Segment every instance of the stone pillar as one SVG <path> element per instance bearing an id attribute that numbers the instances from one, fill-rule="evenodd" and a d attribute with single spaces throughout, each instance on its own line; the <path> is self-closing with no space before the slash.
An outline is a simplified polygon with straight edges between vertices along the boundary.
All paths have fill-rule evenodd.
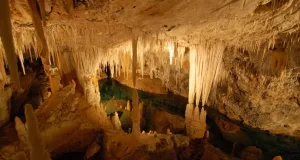
<path id="1" fill-rule="evenodd" d="M 132 94 L 132 98 L 133 108 L 131 114 L 131 119 L 133 123 L 133 129 L 132 131 L 135 136 L 138 136 L 140 133 L 140 112 L 139 107 L 138 94 L 136 89 L 134 89 Z"/>

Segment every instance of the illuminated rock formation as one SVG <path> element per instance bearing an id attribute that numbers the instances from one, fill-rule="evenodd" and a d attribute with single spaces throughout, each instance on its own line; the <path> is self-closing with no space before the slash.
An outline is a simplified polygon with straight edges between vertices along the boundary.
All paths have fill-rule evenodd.
<path id="1" fill-rule="evenodd" d="M 61 87 L 62 89 L 62 86 L 60 82 L 61 82 L 61 77 L 59 73 L 58 74 L 58 69 L 56 68 L 51 68 L 48 74 L 49 75 L 49 79 L 50 83 L 51 91 L 53 93 L 57 92 Z"/>
<path id="2" fill-rule="evenodd" d="M 42 60 L 44 72 L 49 77 L 52 93 L 47 100 L 37 104 L 37 116 L 40 123 L 38 127 L 33 117 L 33 129 L 41 129 L 41 136 L 31 130 L 27 142 L 21 138 L 23 127 L 20 120 L 16 118 L 16 127 L 19 133 L 19 138 L 24 144 L 23 149 L 14 143 L 0 148 L 1 158 L 7 159 L 24 157 L 24 152 L 28 156 L 25 143 L 32 148 L 34 140 L 30 135 L 37 135 L 37 141 L 41 143 L 41 137 L 45 137 L 45 144 L 36 143 L 35 149 L 40 149 L 39 153 L 44 154 L 44 145 L 52 152 L 59 150 L 70 152 L 74 144 L 83 144 L 76 149 L 81 150 L 91 144 L 92 138 L 99 131 L 104 130 L 106 138 L 114 136 L 110 151 L 119 151 L 114 155 L 108 155 L 116 159 L 132 157 L 135 149 L 142 146 L 147 147 L 147 151 L 157 151 L 156 145 L 167 144 L 163 149 L 170 151 L 173 143 L 169 135 L 163 139 L 156 133 L 149 136 L 141 134 L 141 120 L 143 107 L 137 89 L 159 94 L 173 93 L 188 98 L 185 114 L 187 134 L 191 140 L 205 142 L 209 135 L 206 124 L 207 107 L 211 107 L 229 118 L 241 122 L 247 126 L 278 134 L 300 137 L 300 83 L 299 79 L 300 67 L 299 48 L 300 18 L 300 2 L 296 0 L 239 0 L 214 1 L 196 0 L 192 1 L 158 0 L 112 0 L 0 0 L 0 126 L 8 121 L 10 96 L 21 89 L 19 77 L 26 74 L 26 60 Z M 132 109 L 129 102 L 121 119 L 131 117 L 133 135 L 122 133 L 119 117 L 115 112 L 112 122 L 108 117 L 105 107 L 102 103 L 98 83 L 99 76 L 104 74 L 133 88 L 132 97 L 125 97 L 132 100 Z M 144 145 L 139 144 L 142 137 L 152 142 L 145 141 Z M 113 146 L 121 141 L 120 151 Z M 31 109 L 25 116 L 34 116 Z M 183 112 L 182 108 L 174 108 L 174 111 Z M 14 87 L 8 82 L 10 76 Z M 125 143 L 132 142 L 132 147 Z M 202 152 L 207 157 L 209 152 Z M 17 71 L 19 66 L 23 73 Z M 176 157 L 173 150 L 172 158 Z M 69 135 L 67 140 L 64 135 Z M 276 46 L 282 43 L 282 47 Z"/>
<path id="3" fill-rule="evenodd" d="M 98 142 L 94 142 L 90 145 L 89 146 L 87 150 L 84 158 L 87 159 L 88 159 L 98 152 L 99 151 L 101 147 L 96 143 Z"/>
<path id="4" fill-rule="evenodd" d="M 136 89 L 134 89 L 132 95 L 132 106 L 133 106 L 131 114 L 131 119 L 133 123 L 132 133 L 136 136 L 138 137 L 141 132 L 140 129 L 140 112 L 138 98 L 138 94 Z"/>
<path id="5" fill-rule="evenodd" d="M 12 28 L 11 21 L 10 16 L 11 18 L 9 4 L 8 0 L 2 0 L 0 6 L 1 6 L 0 10 L 0 20 L 1 18 L 0 25 L 0 35 L 2 43 L 4 49 L 5 57 L 11 73 L 12 80 L 16 88 L 17 89 L 21 89 L 18 72 L 15 51 L 14 43 L 12 35 Z"/>
<path id="6" fill-rule="evenodd" d="M 193 104 L 187 104 L 185 115 L 186 123 L 186 127 L 188 136 L 193 139 L 194 138 L 203 138 L 205 134 L 206 130 L 206 111 L 203 106 L 201 109 L 201 112 L 198 107 L 199 106 L 194 107 Z"/>
<path id="7" fill-rule="evenodd" d="M 46 150 L 43 138 L 41 137 L 41 133 L 40 133 L 37 119 L 35 114 L 31 105 L 26 105 L 25 108 L 26 121 L 27 135 L 28 139 L 28 143 L 30 150 L 30 159 L 33 160 L 39 160 L 41 159 L 50 160 L 50 155 L 48 151 Z"/>
<path id="8" fill-rule="evenodd" d="M 120 131 L 122 130 L 121 125 L 121 121 L 120 123 L 119 117 L 117 112 L 115 112 L 113 117 L 112 118 L 112 122 L 115 129 L 115 130 Z"/>
<path id="9" fill-rule="evenodd" d="M 208 42 L 204 42 L 198 46 L 192 47 L 190 51 L 190 58 L 189 87 L 189 91 L 188 104 L 186 108 L 186 112 L 185 114 L 187 131 L 188 135 L 192 138 L 203 138 L 206 131 L 206 110 L 204 109 L 204 105 L 207 104 L 208 98 L 211 93 L 211 90 L 215 90 L 219 81 L 221 77 L 219 74 L 221 71 L 221 65 L 222 57 L 224 50 L 224 45 L 220 43 L 215 44 Z M 199 110 L 200 98 L 202 104 L 201 111 Z M 196 106 L 194 109 L 194 98 Z"/>
<path id="10" fill-rule="evenodd" d="M 25 127 L 24 123 L 18 118 L 20 117 L 15 117 L 15 128 L 17 132 L 20 143 L 20 146 L 19 147 L 23 149 L 25 154 L 26 158 L 29 157 L 30 157 L 30 150 L 28 142 L 28 134 Z"/>

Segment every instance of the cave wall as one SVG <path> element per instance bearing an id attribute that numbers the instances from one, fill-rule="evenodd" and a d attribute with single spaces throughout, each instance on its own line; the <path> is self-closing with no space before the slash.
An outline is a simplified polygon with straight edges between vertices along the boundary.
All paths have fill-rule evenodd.
<path id="1" fill-rule="evenodd" d="M 216 97 L 211 97 L 211 101 L 213 101 L 212 107 L 218 109 L 218 111 L 232 119 L 241 121 L 246 125 L 273 133 L 290 135 L 299 137 L 299 127 L 300 123 L 299 119 L 300 105 L 300 92 L 299 69 L 299 59 L 293 57 L 299 55 L 299 50 L 293 52 L 287 50 L 286 54 L 290 56 L 288 61 L 289 65 L 280 75 L 272 75 L 271 71 L 271 61 L 272 51 L 267 52 L 264 59 L 262 54 L 238 50 L 234 51 L 227 52 L 227 56 L 224 56 L 224 61 L 226 70 L 228 73 L 227 81 L 223 82 L 217 89 Z"/>
<path id="2" fill-rule="evenodd" d="M 68 57 L 76 57 L 80 60 L 77 64 L 77 76 L 91 69 L 93 74 L 88 78 L 95 77 L 96 71 L 92 70 L 100 63 L 105 64 L 109 61 L 111 65 L 121 65 L 116 59 L 120 57 L 119 52 L 124 51 L 129 55 L 128 45 L 123 43 L 130 42 L 133 28 L 140 31 L 140 39 L 157 45 L 148 45 L 156 51 L 148 50 L 139 61 L 138 68 L 138 75 L 148 79 L 155 78 L 162 81 L 153 85 L 143 84 L 150 91 L 156 91 L 160 93 L 165 93 L 169 90 L 184 97 L 188 97 L 189 53 L 184 46 L 200 45 L 200 41 L 209 41 L 213 44 L 217 40 L 227 46 L 223 61 L 222 81 L 217 89 L 212 91 L 208 105 L 216 108 L 222 113 L 231 118 L 242 121 L 248 125 L 277 133 L 292 135 L 299 135 L 298 130 L 299 86 L 299 47 L 291 42 L 299 41 L 300 7 L 300 2 L 296 0 L 289 0 L 279 1 L 275 0 L 231 1 L 207 1 L 203 0 L 191 1 L 170 0 L 160 1 L 151 0 L 141 1 L 130 0 L 125 2 L 121 0 L 111 1 L 104 0 L 98 1 L 83 0 L 70 4 L 64 1 L 45 0 L 45 9 L 47 22 L 44 26 L 45 37 L 51 57 L 57 57 L 62 56 L 62 52 L 67 49 L 71 51 Z M 40 51 L 30 15 L 30 8 L 25 0 L 10 0 L 12 18 L 13 34 L 15 46 L 20 59 L 22 55 L 32 49 L 38 55 Z M 278 39 L 290 44 L 287 54 L 288 69 L 297 68 L 293 70 L 285 71 L 275 76 L 270 72 L 274 57 L 268 50 L 273 47 Z M 168 51 L 163 47 L 168 46 L 175 42 L 174 51 L 173 65 L 170 61 Z M 230 45 L 245 49 L 249 52 L 242 52 L 237 49 L 230 49 Z M 143 40 L 145 34 L 153 40 Z M 127 65 L 131 66 L 131 61 L 127 60 Z M 156 84 L 160 89 L 155 89 Z M 83 72 L 78 72 L 81 68 Z M 88 86 L 92 86 L 90 81 Z"/>

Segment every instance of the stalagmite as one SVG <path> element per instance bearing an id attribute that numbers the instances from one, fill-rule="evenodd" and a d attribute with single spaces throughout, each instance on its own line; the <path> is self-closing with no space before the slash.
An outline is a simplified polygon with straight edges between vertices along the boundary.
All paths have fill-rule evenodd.
<path id="1" fill-rule="evenodd" d="M 15 117 L 15 128 L 17 132 L 18 136 L 18 137 L 20 141 L 19 147 L 23 149 L 27 156 L 28 157 L 30 157 L 30 151 L 28 141 L 28 137 L 26 129 L 24 124 L 19 117 Z"/>
<path id="2" fill-rule="evenodd" d="M 12 28 L 10 16 L 10 10 L 8 0 L 1 0 L 0 3 L 0 35 L 2 43 L 5 53 L 7 62 L 9 67 L 12 80 L 14 85 L 16 89 L 21 89 L 18 71 L 17 66 L 17 61 L 16 57 L 14 44 L 12 34 Z"/>
<path id="3" fill-rule="evenodd" d="M 52 93 L 56 93 L 61 87 L 62 89 L 62 86 L 60 82 L 61 81 L 61 77 L 58 71 L 58 68 L 51 68 L 49 71 L 49 75 L 48 73 L 49 77 L 50 85 Z"/>
<path id="4" fill-rule="evenodd" d="M 30 148 L 30 154 L 31 160 L 42 160 L 40 159 L 46 160 L 50 160 L 50 155 L 46 149 L 44 143 L 43 139 L 39 130 L 38 121 L 33 109 L 31 105 L 26 104 L 25 107 L 26 124 L 27 128 L 27 132 L 28 140 Z"/>
<path id="5" fill-rule="evenodd" d="M 100 62 L 99 53 L 102 50 L 91 51 L 84 54 L 83 54 L 82 50 L 84 50 L 84 48 L 78 48 L 73 54 L 73 59 L 75 68 L 79 83 L 81 85 L 84 90 L 84 94 L 86 98 L 87 102 L 93 106 L 100 106 L 100 94 L 98 86 L 98 83 L 94 83 L 97 78 L 97 70 Z"/>
<path id="6" fill-rule="evenodd" d="M 16 116 L 15 119 L 15 128 L 18 134 L 18 137 L 21 142 L 25 144 L 27 144 L 27 136 L 26 129 L 24 124 L 19 117 Z"/>
<path id="7" fill-rule="evenodd" d="M 126 110 L 130 111 L 131 109 L 129 100 L 127 101 Z"/>
<path id="8" fill-rule="evenodd" d="M 115 129 L 115 130 L 120 131 L 122 130 L 121 125 L 121 121 L 120 123 L 119 117 L 117 112 L 115 112 L 113 117 L 112 118 L 112 122 Z"/>

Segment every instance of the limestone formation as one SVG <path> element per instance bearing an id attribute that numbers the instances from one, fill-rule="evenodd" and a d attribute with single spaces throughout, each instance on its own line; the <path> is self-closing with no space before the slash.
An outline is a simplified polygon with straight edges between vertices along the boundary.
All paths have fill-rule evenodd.
<path id="1" fill-rule="evenodd" d="M 120 131 L 122 130 L 121 125 L 121 121 L 120 123 L 119 117 L 117 112 L 115 112 L 113 118 L 112 117 L 112 122 L 114 126 L 115 130 Z"/>
<path id="2" fill-rule="evenodd" d="M 1 6 L 0 10 L 0 20 L 1 18 L 0 25 L 0 35 L 5 55 L 7 65 L 8 64 L 11 74 L 12 80 L 16 88 L 17 89 L 21 89 L 18 72 L 16 59 L 15 50 L 12 32 L 11 17 L 9 5 L 9 1 L 7 0 L 2 0 L 0 6 Z"/>
<path id="3" fill-rule="evenodd" d="M 39 160 L 41 159 L 50 160 L 50 155 L 46 148 L 45 147 L 44 141 L 39 130 L 38 122 L 35 114 L 33 110 L 32 106 L 27 104 L 25 107 L 26 122 L 27 134 L 28 139 L 28 143 L 30 150 L 30 159 L 33 160 Z"/>
<path id="4" fill-rule="evenodd" d="M 8 121 L 10 117 L 10 112 L 11 110 L 10 105 L 10 101 L 13 91 L 14 90 L 10 87 L 6 87 L 8 88 L 0 88 L 0 105 L 1 103 L 0 108 L 0 126 L 1 126 L 7 122 L 8 122 Z"/>
<path id="5" fill-rule="evenodd" d="M 134 89 L 132 95 L 132 100 L 133 108 L 131 114 L 131 119 L 133 123 L 133 129 L 132 131 L 135 136 L 138 137 L 141 131 L 140 130 L 140 113 L 139 104 L 138 100 L 139 102 L 138 94 L 136 89 Z"/>
<path id="6" fill-rule="evenodd" d="M 94 142 L 90 145 L 89 146 L 86 152 L 84 159 L 86 160 L 90 158 L 99 151 L 101 147 L 96 143 L 98 142 Z"/>
<path id="7" fill-rule="evenodd" d="M 188 104 L 186 108 L 185 116 L 186 122 L 186 127 L 188 136 L 192 139 L 197 138 L 203 138 L 205 134 L 206 130 L 206 116 L 207 112 L 205 111 L 204 107 L 201 108 L 201 112 L 198 107 L 199 106 L 194 107 L 193 104 Z"/>
<path id="8" fill-rule="evenodd" d="M 300 138 L 300 46 L 300 0 L 232 0 L 218 1 L 196 0 L 68 0 L 0 0 L 0 127 L 0 140 L 0 159 L 50 159 L 50 152 L 55 156 L 65 152 L 81 152 L 90 146 L 86 153 L 86 160 L 100 150 L 98 143 L 105 149 L 105 158 L 119 159 L 218 159 L 219 154 L 224 159 L 234 159 L 215 149 L 210 143 L 221 134 L 225 140 L 246 145 L 251 142 L 243 130 L 243 126 L 278 135 Z M 30 89 L 32 96 L 24 97 L 21 108 L 10 106 L 11 98 L 21 93 L 20 80 L 27 72 L 36 72 L 37 81 L 41 81 L 37 76 L 44 76 L 47 89 L 51 88 L 45 97 L 36 86 Z M 101 102 L 100 91 L 106 93 L 102 85 L 98 85 L 98 80 L 106 77 L 107 81 L 116 80 L 132 88 L 128 88 L 125 94 L 108 95 L 124 97 L 122 106 L 128 105 L 123 110 L 118 103 Z M 15 128 L 18 134 L 18 141 L 1 137 L 2 133 L 7 134 L 6 129 L 11 132 L 10 110 L 18 110 L 17 115 L 21 115 L 22 105 L 29 101 L 34 102 L 38 101 L 35 112 L 31 106 L 25 105 L 26 127 L 19 118 L 15 118 Z M 213 119 L 221 133 L 213 134 L 214 128 L 206 124 L 207 113 L 212 118 L 215 110 L 227 118 L 235 120 L 238 125 L 225 121 Z M 262 151 L 255 146 L 245 148 L 241 155 L 242 159 L 264 159 Z M 160 111 L 148 113 L 147 107 L 152 105 L 164 109 L 169 109 L 170 113 L 165 114 Z M 33 61 L 43 63 L 37 68 L 29 69 Z M 172 109 L 168 108 L 170 97 L 178 97 L 183 96 L 173 100 Z M 184 126 L 188 137 L 175 134 L 184 132 Z M 121 128 L 127 129 L 134 134 L 126 134 Z M 141 130 L 146 130 L 149 134 L 141 134 Z M 146 96 L 143 91 L 152 92 Z M 163 99 L 157 101 L 157 96 Z M 45 98 L 39 100 L 40 95 Z M 18 68 L 24 71 L 19 73 Z"/>

